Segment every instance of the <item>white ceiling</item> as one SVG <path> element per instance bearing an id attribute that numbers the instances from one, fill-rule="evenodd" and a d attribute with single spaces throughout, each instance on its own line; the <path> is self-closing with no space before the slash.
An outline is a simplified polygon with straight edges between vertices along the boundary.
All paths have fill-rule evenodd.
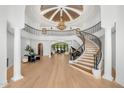
<path id="1" fill-rule="evenodd" d="M 100 21 L 101 20 L 100 13 L 100 6 L 88 5 L 83 5 L 83 11 L 80 17 L 76 18 L 76 19 L 66 23 L 66 26 L 74 26 L 81 27 L 83 29 L 90 27 L 94 25 Z M 56 26 L 58 23 L 51 21 L 50 21 L 41 14 L 40 7 L 42 5 L 27 5 L 25 11 L 25 23 L 31 26 L 36 28 L 47 27 Z"/>

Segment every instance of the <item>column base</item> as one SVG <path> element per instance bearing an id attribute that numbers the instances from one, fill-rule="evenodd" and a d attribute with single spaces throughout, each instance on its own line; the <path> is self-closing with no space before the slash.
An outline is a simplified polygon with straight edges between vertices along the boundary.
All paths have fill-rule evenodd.
<path id="1" fill-rule="evenodd" d="M 51 58 L 51 55 L 49 55 L 49 58 Z"/>
<path id="2" fill-rule="evenodd" d="M 5 87 L 8 83 L 7 82 L 3 84 L 0 84 L 0 88 Z"/>
<path id="3" fill-rule="evenodd" d="M 73 61 L 69 60 L 69 64 L 75 63 Z"/>
<path id="4" fill-rule="evenodd" d="M 11 78 L 13 81 L 17 81 L 23 79 L 23 76 L 21 75 L 19 76 L 15 76 Z"/>
<path id="5" fill-rule="evenodd" d="M 101 70 L 97 70 L 93 68 L 92 71 L 92 72 L 94 76 L 94 78 L 99 79 L 101 79 Z"/>
<path id="6" fill-rule="evenodd" d="M 103 78 L 110 81 L 113 81 L 113 77 L 111 76 L 103 75 Z"/>

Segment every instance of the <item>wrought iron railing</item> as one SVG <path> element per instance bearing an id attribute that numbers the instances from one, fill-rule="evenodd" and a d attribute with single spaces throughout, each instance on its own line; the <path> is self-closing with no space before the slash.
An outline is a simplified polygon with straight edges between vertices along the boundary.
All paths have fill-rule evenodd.
<path id="1" fill-rule="evenodd" d="M 76 29 L 68 30 L 61 31 L 59 30 L 48 30 L 44 31 L 39 29 L 34 28 L 26 24 L 25 25 L 24 31 L 28 32 L 32 34 L 39 35 L 62 35 L 60 36 L 65 35 L 75 35 L 76 33 Z M 96 32 L 99 31 L 100 31 L 101 27 L 101 22 L 100 22 L 95 25 L 87 29 L 81 31 L 86 32 L 91 33 L 91 34 Z"/>
<path id="2" fill-rule="evenodd" d="M 101 30 L 101 21 L 99 22 L 95 25 L 91 27 L 81 31 L 85 32 L 90 33 L 92 34 Z"/>
<path id="3" fill-rule="evenodd" d="M 48 30 L 44 31 L 42 30 L 36 29 L 26 24 L 25 25 L 24 31 L 28 32 L 29 33 L 34 34 L 39 36 L 40 35 L 57 35 L 55 36 L 59 35 L 61 36 L 70 35 L 74 35 L 76 33 L 73 28 L 73 30 L 60 31 L 58 30 Z"/>
<path id="4" fill-rule="evenodd" d="M 79 46 L 76 50 L 72 52 L 71 50 L 70 52 L 70 60 L 74 60 L 78 58 L 78 57 L 82 55 L 85 49 L 85 41 L 84 34 L 83 36 L 80 32 L 76 34 L 78 35 L 77 36 L 82 40 L 83 44 Z"/>

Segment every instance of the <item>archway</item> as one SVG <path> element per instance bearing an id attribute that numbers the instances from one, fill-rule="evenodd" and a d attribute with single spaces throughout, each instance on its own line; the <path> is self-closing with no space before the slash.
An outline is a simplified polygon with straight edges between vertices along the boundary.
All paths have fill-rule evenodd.
<path id="1" fill-rule="evenodd" d="M 43 56 L 43 45 L 44 44 L 40 43 L 38 45 L 38 55 Z"/>

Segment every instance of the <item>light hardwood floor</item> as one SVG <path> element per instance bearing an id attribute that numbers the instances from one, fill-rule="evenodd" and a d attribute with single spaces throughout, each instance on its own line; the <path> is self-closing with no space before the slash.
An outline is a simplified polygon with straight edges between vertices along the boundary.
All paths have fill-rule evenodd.
<path id="1" fill-rule="evenodd" d="M 5 87 L 11 88 L 9 87 L 16 88 L 47 88 L 45 87 L 52 88 L 85 88 L 95 88 L 100 87 L 104 88 L 123 87 L 114 82 L 110 82 L 106 80 L 102 79 L 94 79 L 93 76 L 87 74 L 79 71 L 78 70 L 71 67 L 68 63 L 69 57 L 67 55 L 61 54 L 59 55 L 55 55 L 51 58 L 45 57 L 41 57 L 43 58 L 39 61 L 35 63 L 26 63 L 22 64 L 22 73 L 24 77 L 23 79 L 15 82 L 11 81 L 12 73 L 12 68 L 8 70 L 8 85 Z"/>

